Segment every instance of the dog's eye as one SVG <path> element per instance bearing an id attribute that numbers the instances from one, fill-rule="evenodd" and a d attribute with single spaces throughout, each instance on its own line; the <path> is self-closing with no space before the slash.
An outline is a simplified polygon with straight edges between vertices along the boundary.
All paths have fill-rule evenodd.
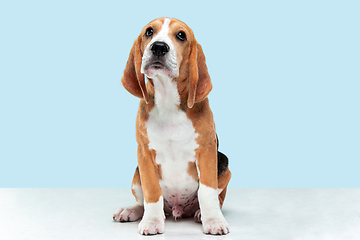
<path id="1" fill-rule="evenodd" d="M 151 37 L 152 36 L 154 32 L 152 28 L 151 27 L 147 29 L 145 33 L 146 38 L 147 37 Z"/>
<path id="2" fill-rule="evenodd" d="M 179 40 L 184 41 L 186 40 L 186 36 L 185 32 L 181 31 L 179 32 L 178 32 L 176 36 Z"/>

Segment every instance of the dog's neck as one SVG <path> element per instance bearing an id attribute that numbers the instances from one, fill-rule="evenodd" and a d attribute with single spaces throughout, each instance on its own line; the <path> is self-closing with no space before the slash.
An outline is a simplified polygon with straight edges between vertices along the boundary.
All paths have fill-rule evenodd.
<path id="1" fill-rule="evenodd" d="M 166 122 L 166 117 L 169 117 L 174 114 L 175 114 L 179 111 L 180 101 L 180 96 L 178 90 L 177 83 L 175 80 L 168 77 L 164 75 L 156 75 L 152 80 L 154 87 L 154 97 L 155 105 L 154 107 L 159 115 L 163 117 Z"/>

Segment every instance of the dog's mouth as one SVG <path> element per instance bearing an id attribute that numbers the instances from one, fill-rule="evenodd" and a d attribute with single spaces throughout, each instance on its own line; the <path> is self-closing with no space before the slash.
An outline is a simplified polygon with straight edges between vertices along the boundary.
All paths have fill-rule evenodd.
<path id="1" fill-rule="evenodd" d="M 151 63 L 146 67 L 149 68 L 153 68 L 154 70 L 158 70 L 165 69 L 169 70 L 167 66 L 165 66 L 162 62 L 158 61 L 156 61 Z"/>
<path id="2" fill-rule="evenodd" d="M 158 60 L 156 60 L 147 64 L 144 69 L 145 70 L 144 73 L 149 77 L 153 77 L 156 75 L 164 75 L 171 78 L 174 77 L 174 73 L 173 72 L 167 65 L 162 62 Z"/>

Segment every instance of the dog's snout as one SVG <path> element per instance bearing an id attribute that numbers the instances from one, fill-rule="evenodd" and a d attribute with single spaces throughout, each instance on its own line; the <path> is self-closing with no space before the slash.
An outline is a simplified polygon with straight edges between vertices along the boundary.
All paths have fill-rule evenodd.
<path id="1" fill-rule="evenodd" d="M 155 42 L 151 45 L 150 49 L 155 56 L 159 57 L 164 56 L 168 51 L 169 53 L 170 48 L 169 48 L 168 44 L 164 43 L 166 42 L 162 42 L 156 41 L 158 42 Z"/>

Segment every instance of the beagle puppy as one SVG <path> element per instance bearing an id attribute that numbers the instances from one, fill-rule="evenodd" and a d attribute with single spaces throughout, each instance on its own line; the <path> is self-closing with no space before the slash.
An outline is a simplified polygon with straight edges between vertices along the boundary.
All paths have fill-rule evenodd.
<path id="1" fill-rule="evenodd" d="M 174 18 L 160 18 L 152 21 L 145 26 L 133 45 L 124 72 L 121 82 L 125 89 L 135 96 L 141 98 L 136 121 L 136 137 L 138 144 L 137 154 L 138 164 L 132 183 L 132 192 L 137 202 L 132 206 L 118 209 L 113 216 L 113 220 L 123 222 L 141 220 L 138 227 L 139 233 L 145 235 L 160 234 L 164 232 L 165 214 L 171 214 L 176 218 L 194 216 L 202 225 L 204 233 L 209 234 L 220 235 L 229 233 L 229 227 L 221 211 L 231 173 L 228 168 L 228 161 L 226 156 L 218 151 L 218 143 L 213 116 L 207 96 L 212 89 L 212 85 L 205 61 L 205 57 L 201 47 L 195 39 L 193 31 L 184 23 Z M 145 75 L 148 80 L 145 84 Z"/>

